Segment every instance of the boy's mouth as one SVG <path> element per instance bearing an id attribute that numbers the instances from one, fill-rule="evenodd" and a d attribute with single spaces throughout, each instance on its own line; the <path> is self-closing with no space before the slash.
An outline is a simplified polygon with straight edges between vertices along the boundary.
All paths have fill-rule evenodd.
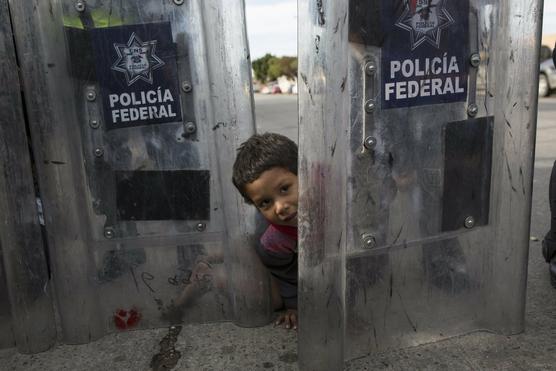
<path id="1" fill-rule="evenodd" d="M 295 217 L 296 219 L 297 213 L 296 211 L 295 213 L 294 213 L 291 215 L 287 217 L 282 221 L 287 222 L 288 222 L 294 219 Z"/>

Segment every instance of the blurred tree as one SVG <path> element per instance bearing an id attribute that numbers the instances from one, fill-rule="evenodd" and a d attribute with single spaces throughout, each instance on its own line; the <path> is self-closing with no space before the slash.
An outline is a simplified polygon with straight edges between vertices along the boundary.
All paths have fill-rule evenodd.
<path id="1" fill-rule="evenodd" d="M 269 60 L 276 58 L 276 57 L 271 54 L 266 53 L 263 57 L 262 57 L 253 61 L 252 63 L 252 67 L 254 71 L 255 75 L 255 79 L 256 79 L 262 82 L 266 82 L 267 81 L 269 65 Z"/>
<path id="2" fill-rule="evenodd" d="M 291 78 L 295 78 L 297 75 L 297 57 L 291 57 L 287 56 L 281 57 L 277 57 L 267 53 L 266 55 L 252 62 L 252 66 L 255 74 L 255 79 L 264 82 L 275 80 L 279 77 L 284 75 Z"/>

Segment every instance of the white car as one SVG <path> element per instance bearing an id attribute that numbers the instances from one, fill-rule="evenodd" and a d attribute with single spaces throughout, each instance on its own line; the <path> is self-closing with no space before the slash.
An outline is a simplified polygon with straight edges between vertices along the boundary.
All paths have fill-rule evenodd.
<path id="1" fill-rule="evenodd" d="M 539 89 L 538 91 L 539 97 L 546 97 L 550 95 L 553 89 L 556 89 L 556 69 L 554 63 L 552 59 L 547 59 L 540 64 L 539 79 Z"/>

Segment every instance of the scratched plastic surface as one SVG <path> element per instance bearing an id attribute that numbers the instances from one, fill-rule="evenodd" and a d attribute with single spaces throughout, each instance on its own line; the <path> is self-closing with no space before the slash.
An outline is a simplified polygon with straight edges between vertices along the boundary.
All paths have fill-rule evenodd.
<path id="1" fill-rule="evenodd" d="M 231 321 L 244 326 L 264 325 L 271 318 L 267 275 L 254 253 L 255 210 L 244 203 L 230 181 L 235 150 L 254 130 L 249 52 L 247 44 L 243 1 L 186 1 L 181 5 L 165 1 L 88 1 L 59 0 L 42 4 L 14 4 L 12 14 L 25 88 L 29 95 L 31 130 L 43 199 L 64 342 L 84 343 L 110 332 L 191 322 Z M 141 117 L 176 118 L 136 125 L 128 124 L 133 115 Z M 122 61 L 135 43 L 142 43 L 136 51 L 144 54 Z M 138 41 L 133 38 L 147 28 L 157 31 Z M 161 104 L 156 112 L 141 107 L 155 100 Z M 108 116 L 103 112 L 120 103 L 121 110 Z M 120 86 L 102 74 L 124 79 Z M 140 68 L 145 59 L 153 69 L 147 71 Z M 113 89 L 128 90 L 127 94 L 115 94 Z M 114 59 L 101 61 L 107 55 Z"/>
<path id="2" fill-rule="evenodd" d="M 0 339 L 0 349 L 9 348 L 15 346 L 15 340 L 13 335 L 11 310 L 9 297 L 6 284 L 5 270 L 2 255 L 0 254 L 0 326 L 0 330 L 3 335 Z M 0 253 L 3 251 L 0 245 Z"/>
<path id="3" fill-rule="evenodd" d="M 337 2 L 328 0 L 299 5 L 300 127 L 300 317 L 306 320 L 300 328 L 300 366 L 309 369 L 340 369 L 344 360 L 379 351 L 430 342 L 476 330 L 484 329 L 506 334 L 523 331 L 526 272 L 537 98 L 538 51 L 540 40 L 540 1 L 515 0 L 505 4 L 487 0 L 471 0 L 463 27 L 467 34 L 449 48 L 444 71 L 449 72 L 450 55 L 464 55 L 451 72 L 467 71 L 443 88 L 455 98 L 410 100 L 410 91 L 386 83 L 392 75 L 400 81 L 422 75 L 427 62 L 433 74 L 443 72 L 426 61 L 418 44 L 403 51 L 390 47 L 382 11 L 399 6 L 400 12 L 416 2 L 363 1 Z M 487 192 L 486 198 L 477 194 L 462 205 L 472 204 L 483 213 L 472 219 L 461 218 L 454 228 L 444 228 L 459 211 L 445 209 L 443 196 L 466 179 L 446 179 L 447 167 L 455 166 L 445 154 L 462 159 L 462 168 L 479 169 L 484 164 L 471 155 L 465 155 L 469 137 L 450 137 L 449 149 L 446 139 L 447 128 L 469 119 L 468 108 L 474 102 L 478 107 L 476 118 L 493 117 L 493 148 L 481 148 L 492 155 L 492 169 L 479 170 L 481 192 Z M 420 36 L 408 32 L 408 24 L 401 21 L 398 34 L 417 43 Z M 433 1 L 434 5 L 451 10 L 467 2 Z M 477 68 L 470 66 L 471 53 L 479 54 L 482 60 Z M 456 25 L 463 15 L 454 13 L 452 18 Z M 372 60 L 373 68 L 364 68 Z M 375 106 L 365 105 L 372 99 Z"/>

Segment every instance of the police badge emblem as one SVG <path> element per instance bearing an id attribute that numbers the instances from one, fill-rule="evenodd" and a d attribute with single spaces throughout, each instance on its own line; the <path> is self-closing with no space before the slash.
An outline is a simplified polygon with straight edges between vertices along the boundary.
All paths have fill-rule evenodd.
<path id="1" fill-rule="evenodd" d="M 109 130 L 139 126 L 178 122 L 182 121 L 182 114 L 177 65 L 177 45 L 174 41 L 170 22 L 154 23 L 97 28 L 91 30 L 91 38 L 95 56 L 96 73 L 100 87 L 104 120 L 103 125 Z"/>
<path id="2" fill-rule="evenodd" d="M 161 67 L 165 64 L 155 53 L 157 44 L 156 40 L 146 42 L 142 42 L 134 32 L 131 36 L 127 44 L 113 44 L 117 54 L 118 58 L 112 67 L 113 70 L 124 73 L 126 77 L 127 84 L 130 86 L 140 79 L 150 84 L 153 84 L 153 75 L 152 71 Z"/>
<path id="3" fill-rule="evenodd" d="M 445 5 L 448 0 L 404 0 L 405 9 L 401 16 L 398 20 L 395 25 L 400 28 L 409 31 L 411 40 L 411 50 L 415 49 L 420 45 L 426 42 L 435 47 L 440 49 L 440 42 L 442 30 L 455 23 L 453 17 L 447 10 Z"/>

